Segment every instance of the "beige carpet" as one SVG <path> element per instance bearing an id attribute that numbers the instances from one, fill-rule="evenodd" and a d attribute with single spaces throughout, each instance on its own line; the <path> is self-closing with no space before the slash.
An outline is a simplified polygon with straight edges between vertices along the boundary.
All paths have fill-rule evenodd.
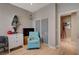
<path id="1" fill-rule="evenodd" d="M 76 43 L 74 41 L 73 42 L 71 38 L 68 38 L 64 39 L 62 42 L 61 40 L 61 44 L 60 51 L 63 53 L 61 54 L 68 55 L 72 55 L 77 54 L 76 47 Z"/>
<path id="2" fill-rule="evenodd" d="M 43 44 L 45 43 L 41 44 L 41 48 L 39 49 L 35 49 L 27 50 L 27 46 L 22 47 L 17 49 L 14 49 L 13 52 L 12 50 L 10 54 L 6 53 L 6 55 L 72 55 L 76 54 L 77 50 L 76 52 L 75 44 L 72 40 L 71 41 L 69 37 L 68 39 L 67 39 L 63 41 L 62 41 L 60 45 L 61 45 L 61 47 L 56 49 L 57 48 L 49 48 L 47 45 Z"/>
<path id="3" fill-rule="evenodd" d="M 49 48 L 44 44 L 42 44 L 40 49 L 35 49 L 27 50 L 27 47 L 25 46 L 22 48 L 16 49 L 18 50 L 10 51 L 12 52 L 8 55 L 54 55 L 59 54 L 59 50 L 54 48 Z"/>

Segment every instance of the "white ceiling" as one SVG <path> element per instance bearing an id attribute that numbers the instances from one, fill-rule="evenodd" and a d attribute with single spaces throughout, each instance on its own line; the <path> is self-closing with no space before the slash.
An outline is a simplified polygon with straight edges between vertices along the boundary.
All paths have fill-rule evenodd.
<path id="1" fill-rule="evenodd" d="M 10 3 L 13 5 L 21 8 L 27 10 L 31 12 L 34 12 L 45 6 L 49 4 L 50 3 Z"/>

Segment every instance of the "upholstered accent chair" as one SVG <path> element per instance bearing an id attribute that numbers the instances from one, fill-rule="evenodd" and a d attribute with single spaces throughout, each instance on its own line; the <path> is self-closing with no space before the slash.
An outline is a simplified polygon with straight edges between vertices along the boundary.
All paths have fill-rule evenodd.
<path id="1" fill-rule="evenodd" d="M 28 49 L 33 48 L 40 48 L 40 42 L 39 33 L 37 32 L 29 32 L 28 45 L 27 44 Z"/>
<path id="2" fill-rule="evenodd" d="M 8 37 L 6 36 L 0 36 L 0 49 L 2 49 L 3 48 L 5 52 L 6 47 L 8 47 Z"/>

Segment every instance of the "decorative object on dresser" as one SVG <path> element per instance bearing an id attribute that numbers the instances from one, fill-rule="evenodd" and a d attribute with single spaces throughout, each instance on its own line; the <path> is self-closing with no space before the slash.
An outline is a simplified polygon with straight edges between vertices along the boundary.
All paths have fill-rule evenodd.
<path id="1" fill-rule="evenodd" d="M 23 34 L 19 33 L 15 34 L 12 34 L 8 35 L 9 48 L 9 52 L 10 54 L 10 49 L 15 48 L 21 46 L 23 46 Z"/>
<path id="2" fill-rule="evenodd" d="M 23 28 L 23 32 L 24 40 L 24 45 L 28 44 L 27 43 L 28 35 L 29 37 L 29 32 L 34 32 L 34 28 Z"/>

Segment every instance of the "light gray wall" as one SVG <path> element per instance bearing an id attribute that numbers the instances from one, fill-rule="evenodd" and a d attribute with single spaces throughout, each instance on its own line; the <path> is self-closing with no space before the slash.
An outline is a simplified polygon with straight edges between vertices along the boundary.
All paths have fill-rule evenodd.
<path id="1" fill-rule="evenodd" d="M 11 27 L 11 23 L 13 19 L 14 15 L 17 15 L 21 24 L 18 30 L 20 32 L 22 32 L 22 29 L 25 27 L 32 27 L 32 20 L 30 20 L 30 16 L 28 16 L 32 13 L 29 12 L 14 6 L 6 3 L 7 4 L 0 4 L 0 35 L 6 35 L 7 30 L 8 31 L 10 25 Z"/>
<path id="2" fill-rule="evenodd" d="M 72 33 L 71 31 L 73 41 L 77 44 L 75 45 L 77 49 L 78 50 L 76 50 L 79 55 L 79 4 L 77 3 L 65 3 L 63 4 L 57 4 L 57 11 L 58 13 L 56 14 L 66 13 L 67 12 L 71 12 L 73 10 L 77 10 L 76 13 L 77 14 L 71 14 L 71 27 L 72 25 L 71 29 Z M 59 17 L 57 20 L 59 21 Z"/>
<path id="3" fill-rule="evenodd" d="M 58 13 L 64 12 L 72 10 L 76 10 L 79 9 L 79 3 L 58 3 L 57 5 L 57 9 Z"/>
<path id="4" fill-rule="evenodd" d="M 40 19 L 40 20 L 48 18 L 48 45 L 51 47 L 55 47 L 55 10 L 56 12 L 55 8 L 55 4 L 50 4 L 42 8 L 34 13 L 33 14 L 33 20 Z"/>

